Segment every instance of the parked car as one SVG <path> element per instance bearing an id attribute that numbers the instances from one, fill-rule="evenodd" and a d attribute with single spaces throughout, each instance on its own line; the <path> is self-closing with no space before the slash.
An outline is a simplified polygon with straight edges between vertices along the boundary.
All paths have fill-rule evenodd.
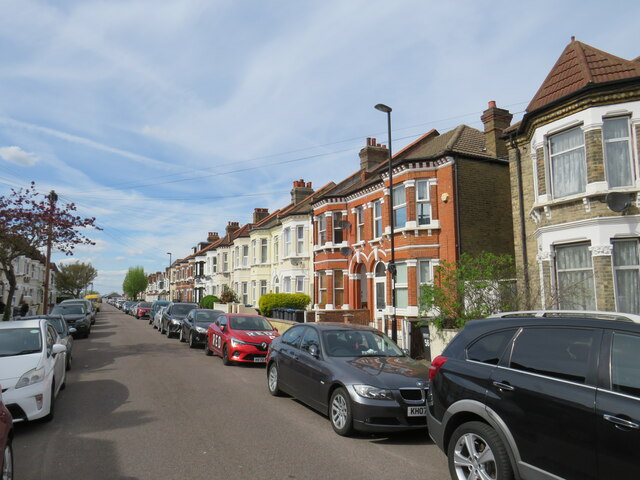
<path id="1" fill-rule="evenodd" d="M 152 324 L 155 318 L 155 316 L 162 306 L 163 307 L 168 305 L 172 302 L 168 301 L 154 301 L 151 307 L 151 311 L 149 317 L 149 324 Z"/>
<path id="2" fill-rule="evenodd" d="M 9 411 L 3 402 L 2 390 L 0 387 L 0 450 L 2 454 L 0 457 L 0 471 L 2 476 L 2 480 L 12 480 L 14 471 L 13 466 L 13 454 L 12 443 L 14 434 L 12 417 Z"/>
<path id="3" fill-rule="evenodd" d="M 191 349 L 202 345 L 206 342 L 208 326 L 215 321 L 219 315 L 225 313 L 221 311 L 208 309 L 192 309 L 183 320 L 180 330 L 179 336 L 180 342 L 188 342 Z"/>
<path id="4" fill-rule="evenodd" d="M 42 418 L 49 420 L 53 418 L 55 400 L 60 390 L 64 388 L 66 377 L 66 346 L 59 342 L 59 336 L 49 321 L 42 319 L 35 320 L 0 322 L 0 381 L 4 401 L 13 418 L 14 422 Z"/>
<path id="5" fill-rule="evenodd" d="M 139 303 L 136 301 L 125 301 L 123 305 L 123 312 L 130 315 L 131 314 L 131 310 L 136 303 Z"/>
<path id="6" fill-rule="evenodd" d="M 428 424 L 431 438 L 447 455 L 451 477 L 455 479 L 473 478 L 511 479 L 552 478 L 607 480 L 640 477 L 640 467 L 635 457 L 640 441 L 640 317 L 621 313 L 548 311 L 505 313 L 496 318 L 469 321 L 431 365 L 431 387 L 428 399 Z"/>
<path id="7" fill-rule="evenodd" d="M 135 306 L 134 316 L 138 319 L 145 317 L 150 317 L 151 306 L 151 302 L 140 302 Z"/>
<path id="8" fill-rule="evenodd" d="M 199 308 L 198 303 L 175 303 L 173 302 L 167 306 L 163 313 L 161 323 L 160 333 L 166 334 L 168 338 L 178 333 L 181 327 L 182 321 L 191 310 Z"/>
<path id="9" fill-rule="evenodd" d="M 393 432 L 426 428 L 426 393 L 428 386 L 428 366 L 409 357 L 388 337 L 378 330 L 366 326 L 331 323 L 308 323 L 294 326 L 272 342 L 267 358 L 267 383 L 270 394 L 277 396 L 282 392 L 287 393 L 320 412 L 328 416 L 334 431 L 340 435 L 350 435 L 354 430 L 372 432 Z"/>
<path id="10" fill-rule="evenodd" d="M 229 365 L 235 362 L 244 363 L 265 363 L 268 348 L 274 338 L 279 336 L 277 330 L 270 324 L 266 318 L 258 315 L 234 314 L 223 314 L 218 317 L 215 322 L 209 325 L 207 333 L 207 340 L 205 346 L 205 354 L 210 355 L 215 354 L 221 357 L 224 365 Z"/>
<path id="11" fill-rule="evenodd" d="M 96 313 L 97 311 L 94 305 L 90 300 L 86 299 L 68 299 L 63 301 L 59 304 L 66 304 L 64 305 L 73 304 L 79 304 L 86 305 L 86 309 L 90 314 L 91 324 L 94 325 L 96 318 Z"/>
<path id="12" fill-rule="evenodd" d="M 62 315 L 70 328 L 75 328 L 76 330 L 75 336 L 81 336 L 86 339 L 91 333 L 91 314 L 87 310 L 85 305 L 79 304 L 62 304 L 55 305 L 51 312 L 52 315 Z"/>
<path id="13" fill-rule="evenodd" d="M 162 316 L 164 312 L 168 306 L 161 306 L 158 310 L 153 319 L 152 326 L 159 331 L 160 331 L 162 322 Z"/>
<path id="14" fill-rule="evenodd" d="M 45 319 L 49 321 L 54 327 L 59 336 L 59 342 L 65 345 L 67 349 L 66 358 L 66 370 L 68 371 L 71 367 L 73 344 L 74 339 L 72 335 L 78 331 L 73 327 L 69 327 L 67 323 L 62 315 L 47 315 L 24 317 L 19 317 L 15 320 L 24 320 Z"/>

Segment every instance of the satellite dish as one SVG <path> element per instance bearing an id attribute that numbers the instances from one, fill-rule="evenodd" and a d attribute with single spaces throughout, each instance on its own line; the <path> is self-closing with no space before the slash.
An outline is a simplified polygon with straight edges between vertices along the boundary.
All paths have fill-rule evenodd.
<path id="1" fill-rule="evenodd" d="M 609 209 L 615 212 L 624 212 L 630 208 L 631 204 L 631 198 L 629 194 L 620 192 L 611 192 L 606 195 L 606 203 Z"/>
<path id="2" fill-rule="evenodd" d="M 352 251 L 350 247 L 343 247 L 340 249 L 340 253 L 345 257 L 348 257 L 351 253 Z"/>

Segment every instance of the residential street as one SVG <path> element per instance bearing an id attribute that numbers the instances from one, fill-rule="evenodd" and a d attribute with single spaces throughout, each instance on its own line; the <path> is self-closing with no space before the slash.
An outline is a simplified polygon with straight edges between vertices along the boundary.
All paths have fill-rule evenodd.
<path id="1" fill-rule="evenodd" d="M 137 320 L 103 303 L 89 339 L 76 340 L 72 370 L 68 371 L 67 386 L 57 399 L 55 419 L 50 423 L 16 424 L 15 452 L 16 478 L 23 480 L 85 479 L 98 480 L 131 479 L 204 479 L 227 478 L 308 479 L 449 479 L 444 455 L 429 441 L 425 432 L 395 435 L 391 437 L 364 435 L 344 439 L 335 434 L 326 418 L 288 397 L 276 398 L 268 394 L 264 367 L 225 367 L 218 357 L 206 357 L 201 349 L 190 349 L 187 345 L 161 335 L 144 320 Z"/>

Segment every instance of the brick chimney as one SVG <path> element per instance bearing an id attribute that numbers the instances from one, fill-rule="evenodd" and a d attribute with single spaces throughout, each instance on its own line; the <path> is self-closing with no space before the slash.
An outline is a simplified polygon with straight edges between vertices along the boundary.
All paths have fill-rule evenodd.
<path id="1" fill-rule="evenodd" d="M 208 232 L 207 242 L 212 243 L 218 240 L 219 238 L 218 232 Z"/>
<path id="2" fill-rule="evenodd" d="M 381 164 L 388 161 L 389 152 L 385 145 L 376 144 L 376 138 L 366 138 L 366 146 L 359 152 L 360 160 L 360 169 L 364 172 L 371 172 Z"/>
<path id="3" fill-rule="evenodd" d="M 258 223 L 269 215 L 269 212 L 267 208 L 256 208 L 254 209 L 253 218 L 253 224 L 257 224 Z"/>
<path id="4" fill-rule="evenodd" d="M 485 143 L 487 150 L 495 153 L 498 158 L 507 158 L 508 155 L 505 141 L 500 138 L 503 134 L 504 129 L 508 128 L 513 117 L 508 110 L 497 108 L 495 100 L 488 103 L 488 109 L 484 111 L 481 117 L 484 127 Z"/>
<path id="5" fill-rule="evenodd" d="M 297 204 L 301 202 L 305 198 L 314 193 L 312 186 L 312 182 L 306 182 L 302 179 L 293 182 L 293 187 L 291 191 L 291 201 L 293 204 Z"/>
<path id="6" fill-rule="evenodd" d="M 239 229 L 239 222 L 233 222 L 229 221 L 227 226 L 226 227 L 226 233 L 227 235 L 231 235 L 234 232 Z"/>

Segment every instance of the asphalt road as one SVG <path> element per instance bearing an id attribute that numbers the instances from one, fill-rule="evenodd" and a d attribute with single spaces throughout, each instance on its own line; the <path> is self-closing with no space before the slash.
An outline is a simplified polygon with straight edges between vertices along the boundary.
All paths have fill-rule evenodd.
<path id="1" fill-rule="evenodd" d="M 444 455 L 435 447 L 424 432 L 384 436 L 360 435 L 346 439 L 335 434 L 326 418 L 291 398 L 278 398 L 268 395 L 264 366 L 223 366 L 219 357 L 206 357 L 201 349 L 194 349 L 158 333 L 146 321 L 125 315 L 109 305 L 103 305 L 89 338 L 75 341 L 72 368 L 68 373 L 67 386 L 57 399 L 55 417 L 51 423 L 17 423 L 14 449 L 17 480 L 65 479 L 108 480 L 260 478 L 265 479 L 400 479 L 445 480 L 449 478 Z"/>

